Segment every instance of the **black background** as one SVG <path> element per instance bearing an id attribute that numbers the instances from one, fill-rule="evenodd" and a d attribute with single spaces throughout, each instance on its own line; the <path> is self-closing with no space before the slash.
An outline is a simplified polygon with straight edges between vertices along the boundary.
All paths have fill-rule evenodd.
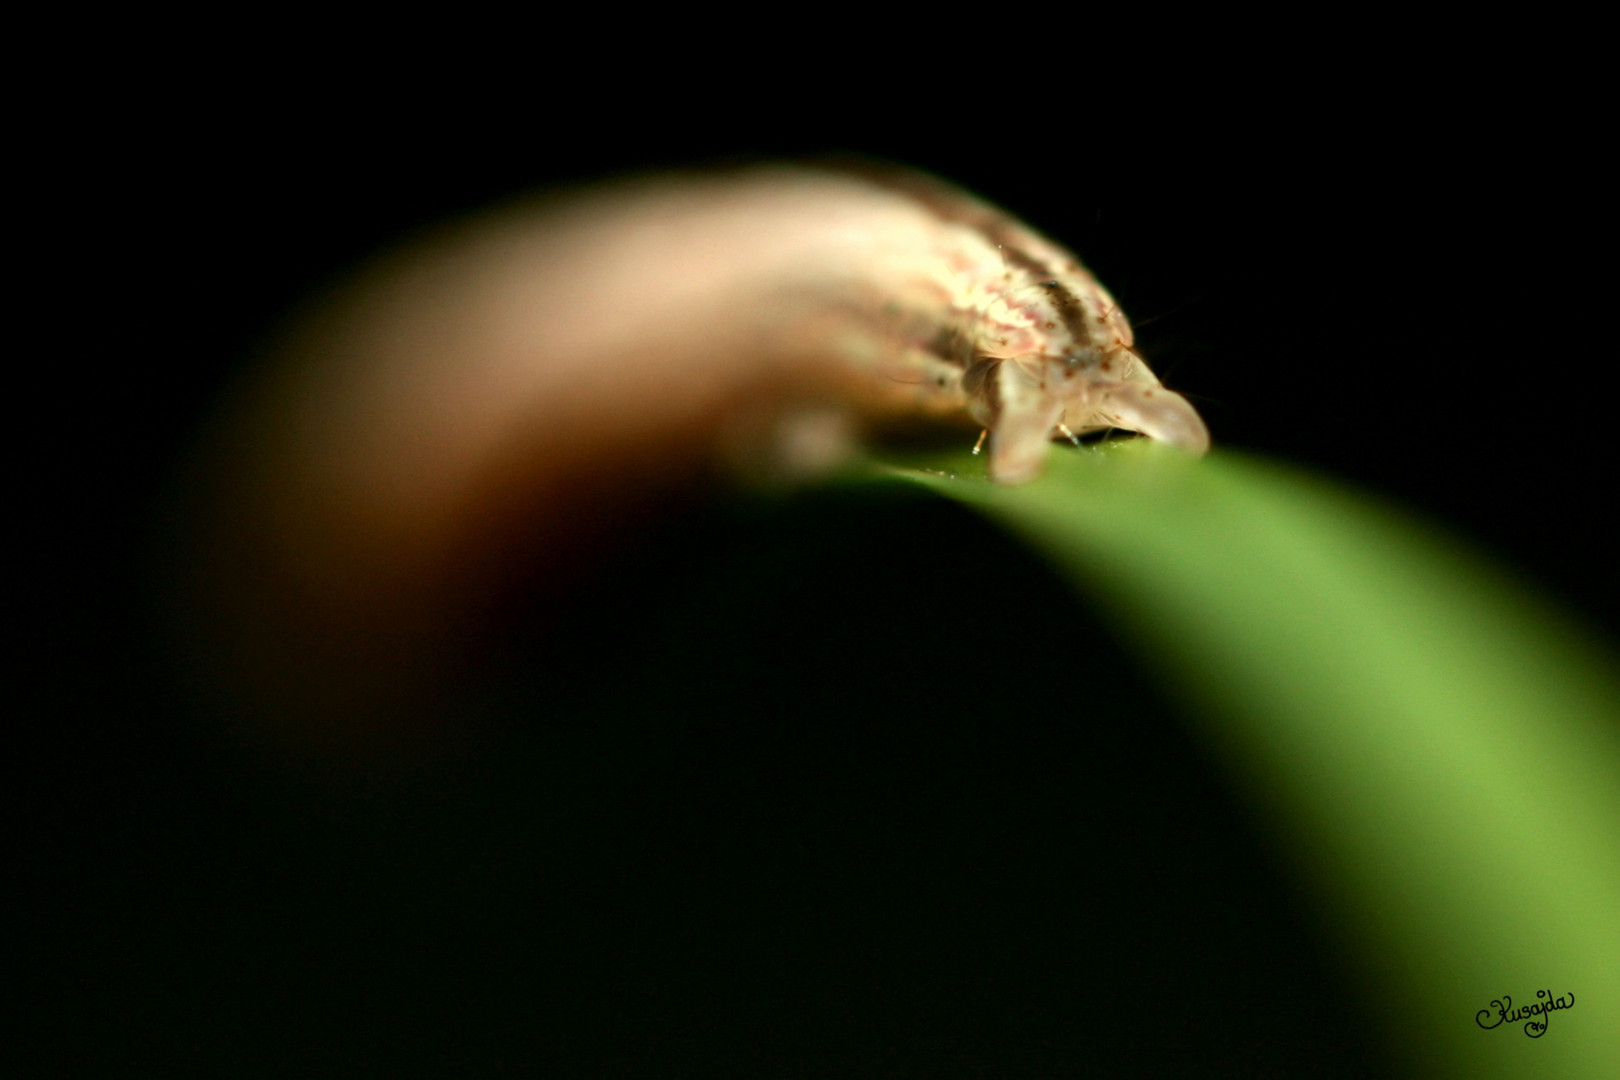
<path id="1" fill-rule="evenodd" d="M 18 366 L 40 372 L 12 398 L 20 416 L 19 731 L 14 801 L 21 1066 L 40 1075 L 194 1071 L 199 1075 L 706 1075 L 1055 1074 L 1378 1074 L 1378 1027 L 1324 958 L 1331 915 L 1297 893 L 1143 675 L 1036 561 L 963 514 L 924 500 L 821 495 L 764 507 L 696 496 L 601 577 L 573 583 L 562 606 L 520 618 L 446 693 L 446 727 L 469 733 L 409 765 L 270 760 L 219 734 L 163 651 L 158 505 L 197 424 L 290 304 L 384 242 L 517 191 L 658 166 L 853 150 L 926 167 L 975 190 L 1076 249 L 1126 306 L 1154 369 L 1199 404 L 1219 446 L 1259 452 L 1329 473 L 1427 516 L 1509 562 L 1610 638 L 1620 624 L 1614 574 L 1606 233 L 1575 122 L 1582 88 L 1542 72 L 1536 94 L 1491 64 L 1438 71 L 1421 51 L 1318 71 L 1314 59 L 1188 68 L 1154 57 L 1115 75 L 928 49 L 725 66 L 687 52 L 633 65 L 597 40 L 568 39 L 514 66 L 304 56 L 158 65 L 110 83 L 72 122 L 42 125 L 41 192 L 23 207 L 47 240 L 34 259 L 47 345 Z"/>

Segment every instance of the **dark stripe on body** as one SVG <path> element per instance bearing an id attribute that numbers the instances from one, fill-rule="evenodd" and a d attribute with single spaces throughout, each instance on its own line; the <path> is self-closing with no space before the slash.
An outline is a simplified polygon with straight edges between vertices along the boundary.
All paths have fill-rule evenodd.
<path id="1" fill-rule="evenodd" d="M 923 351 L 951 366 L 965 370 L 971 365 L 976 355 L 976 350 L 971 334 L 961 325 L 948 323 L 939 327 L 935 334 L 923 347 Z"/>
<path id="2" fill-rule="evenodd" d="M 1090 328 L 1086 321 L 1084 307 L 1078 296 L 1060 282 L 1055 280 L 1049 280 L 1041 283 L 1056 308 L 1066 328 L 1069 332 L 1075 346 L 1084 346 L 1090 343 Z"/>
<path id="3" fill-rule="evenodd" d="M 1007 264 L 1029 275 L 1048 293 L 1075 345 L 1090 345 L 1091 334 L 1082 302 L 1060 279 L 1064 274 L 1013 243 L 1014 222 L 1006 215 L 987 205 L 928 175 L 868 162 L 865 167 L 844 168 L 880 186 L 907 196 L 921 204 L 943 221 L 969 227 L 998 249 Z"/>

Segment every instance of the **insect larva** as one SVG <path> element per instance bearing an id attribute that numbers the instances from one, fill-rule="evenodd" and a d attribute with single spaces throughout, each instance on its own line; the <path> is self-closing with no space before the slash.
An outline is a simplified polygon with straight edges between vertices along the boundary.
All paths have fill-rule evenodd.
<path id="1" fill-rule="evenodd" d="M 918 174 L 890 173 L 879 184 L 904 196 L 933 220 L 930 229 L 897 233 L 885 259 L 867 262 L 878 299 L 906 316 L 895 321 L 896 363 L 914 365 L 920 393 L 963 408 L 988 432 L 990 475 L 1000 483 L 1021 483 L 1037 475 L 1051 439 L 1109 428 L 1140 432 L 1198 455 L 1208 450 L 1209 438 L 1204 423 L 1185 398 L 1164 388 L 1133 347 L 1132 331 L 1117 303 L 1073 255 L 994 208 L 940 182 Z M 874 235 L 885 235 L 882 222 L 873 221 Z"/>
<path id="2" fill-rule="evenodd" d="M 851 421 L 918 415 L 975 419 L 989 431 L 991 477 L 1010 484 L 1035 477 L 1054 434 L 1125 427 L 1199 453 L 1208 444 L 1204 426 L 1185 399 L 1164 389 L 1132 349 L 1131 330 L 1113 299 L 1069 253 L 971 196 L 914 173 L 871 179 L 797 168 L 765 168 L 723 175 L 656 177 L 513 207 L 442 229 L 377 260 L 294 322 L 270 365 L 235 400 L 197 456 L 216 489 L 198 497 L 220 521 L 196 535 L 234 539 L 199 549 L 188 564 L 203 589 L 225 589 L 234 641 L 217 640 L 219 653 L 243 658 L 244 672 L 302 682 L 309 702 L 409 689 L 398 673 L 417 670 L 443 628 L 502 593 L 506 581 L 596 553 L 654 493 L 697 477 L 750 417 L 808 415 L 833 421 L 798 428 L 801 458 L 830 461 Z"/>

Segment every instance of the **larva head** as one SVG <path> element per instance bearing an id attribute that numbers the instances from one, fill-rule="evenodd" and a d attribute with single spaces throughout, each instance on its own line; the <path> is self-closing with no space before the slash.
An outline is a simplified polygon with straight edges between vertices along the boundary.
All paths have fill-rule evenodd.
<path id="1" fill-rule="evenodd" d="M 1062 404 L 1061 423 L 1076 434 L 1110 428 L 1137 432 L 1201 456 L 1209 447 L 1208 430 L 1192 405 L 1182 396 L 1164 388 L 1140 356 L 1130 348 L 1119 348 L 1073 353 L 1048 364 L 1048 385 Z"/>
<path id="2" fill-rule="evenodd" d="M 1208 431 L 1189 402 L 1165 388 L 1134 349 L 1130 326 L 1110 296 L 1087 276 L 1043 280 L 1004 295 L 987 311 L 978 361 L 965 374 L 962 385 L 974 416 L 991 431 L 991 474 L 998 482 L 1019 483 L 1037 475 L 1050 438 L 1112 428 L 1138 432 L 1199 455 L 1208 448 Z"/>
<path id="3" fill-rule="evenodd" d="M 1076 433 L 1112 428 L 1137 432 L 1201 456 L 1209 446 L 1208 430 L 1189 401 L 1164 387 L 1139 354 L 1127 346 L 1117 345 L 1111 348 L 1075 351 L 1053 362 L 1049 376 L 1063 402 L 1066 426 Z"/>
<path id="4" fill-rule="evenodd" d="M 1045 375 L 1049 391 L 1062 401 L 1062 424 L 1075 433 L 1113 428 L 1138 432 L 1198 455 L 1208 451 L 1208 429 L 1186 398 L 1165 389 L 1134 347 L 1132 330 L 1119 307 L 1102 287 L 1091 281 L 1089 290 L 1053 281 L 1045 289 L 1055 307 L 1071 303 L 1083 317 L 1083 323 L 1071 317 L 1071 344 L 1058 355 L 1047 360 Z M 1064 291 L 1073 296 L 1072 302 L 1062 299 Z"/>
<path id="5" fill-rule="evenodd" d="M 1186 398 L 1164 388 L 1139 357 L 1126 348 L 1110 350 L 1071 350 L 1061 355 L 1044 355 L 1003 361 L 983 360 L 971 367 L 963 382 L 973 413 L 991 432 L 991 477 L 1001 483 L 1020 483 L 1034 478 L 1039 472 L 1051 438 L 1112 428 L 1137 432 L 1201 456 L 1209 447 L 1209 435 L 1203 422 Z"/>

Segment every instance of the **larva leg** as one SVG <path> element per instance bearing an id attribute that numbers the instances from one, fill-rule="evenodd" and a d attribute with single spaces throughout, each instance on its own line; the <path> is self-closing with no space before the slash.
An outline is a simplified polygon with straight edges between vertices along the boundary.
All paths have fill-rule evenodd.
<path id="1" fill-rule="evenodd" d="M 1038 475 L 1044 461 L 1051 435 L 1063 411 L 1062 401 L 1039 394 L 1031 394 L 1021 400 L 1005 404 L 991 429 L 989 471 L 991 479 L 998 483 L 1017 484 L 1030 481 Z"/>
<path id="2" fill-rule="evenodd" d="M 1135 382 L 1124 382 L 1112 385 L 1102 394 L 1098 411 L 1118 427 L 1133 430 L 1197 456 L 1207 453 L 1210 442 L 1208 430 L 1198 413 L 1184 397 L 1159 385 Z"/>

